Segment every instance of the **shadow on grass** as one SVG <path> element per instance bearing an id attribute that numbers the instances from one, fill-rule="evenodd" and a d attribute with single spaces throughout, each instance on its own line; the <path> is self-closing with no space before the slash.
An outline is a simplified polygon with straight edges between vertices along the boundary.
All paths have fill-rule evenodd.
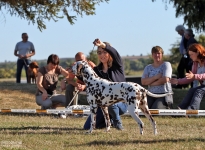
<path id="1" fill-rule="evenodd" d="M 87 145 L 91 146 L 104 145 L 110 146 L 108 145 L 113 146 L 115 146 L 131 144 L 147 144 L 164 143 L 170 143 L 187 142 L 192 142 L 194 141 L 205 142 L 205 139 L 201 138 L 186 138 L 188 139 L 178 138 L 177 139 L 171 138 L 173 139 L 167 138 L 169 139 L 165 139 L 149 140 L 131 140 L 129 139 L 125 141 L 126 140 L 122 141 L 117 140 L 109 141 L 95 141 L 97 140 L 87 143 L 88 144 L 74 145 L 68 143 L 70 142 L 65 142 L 64 145 L 66 147 L 73 147 L 71 146 L 76 147 L 76 146 L 78 147 L 89 146 Z"/>
<path id="2" fill-rule="evenodd" d="M 29 126 L 25 127 L 23 126 L 21 127 L 12 127 L 6 128 L 8 127 L 0 128 L 0 133 L 4 133 L 14 135 L 31 134 L 63 134 L 68 133 L 75 132 L 75 135 L 79 133 L 75 131 L 83 131 L 85 130 L 81 128 L 77 128 L 73 127 L 75 128 L 63 127 L 45 127 L 33 126 Z M 81 134 L 83 133 L 79 132 L 80 135 L 83 135 Z"/>

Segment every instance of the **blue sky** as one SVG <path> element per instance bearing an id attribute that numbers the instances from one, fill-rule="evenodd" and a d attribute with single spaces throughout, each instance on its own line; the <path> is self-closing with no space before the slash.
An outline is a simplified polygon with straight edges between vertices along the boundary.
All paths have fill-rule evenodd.
<path id="1" fill-rule="evenodd" d="M 36 50 L 36 55 L 32 57 L 32 60 L 46 59 L 51 53 L 57 54 L 60 58 L 73 57 L 79 51 L 83 51 L 87 56 L 93 47 L 92 41 L 96 38 L 109 42 L 114 47 L 117 49 L 121 56 L 141 55 L 140 54 L 146 55 L 150 53 L 152 47 L 158 45 L 162 47 L 167 55 L 172 44 L 181 38 L 175 31 L 175 26 L 183 23 L 183 17 L 177 18 L 175 16 L 175 9 L 173 8 L 173 4 L 169 4 L 167 10 L 165 10 L 165 5 L 162 0 L 158 0 L 154 3 L 150 0 L 112 0 L 108 3 L 102 3 L 96 7 L 96 15 L 92 16 L 88 16 L 78 17 L 74 25 L 70 25 L 66 18 L 61 19 L 57 22 L 51 21 L 46 23 L 47 29 L 40 32 L 38 29 L 36 24 L 31 24 L 29 25 L 27 21 L 14 16 L 11 17 L 9 14 L 5 14 L 6 20 L 0 14 L 0 44 L 0 62 L 9 61 L 15 61 L 18 59 L 13 54 L 16 43 L 21 41 L 21 33 L 27 32 L 29 36 L 29 41 L 33 42 Z"/>

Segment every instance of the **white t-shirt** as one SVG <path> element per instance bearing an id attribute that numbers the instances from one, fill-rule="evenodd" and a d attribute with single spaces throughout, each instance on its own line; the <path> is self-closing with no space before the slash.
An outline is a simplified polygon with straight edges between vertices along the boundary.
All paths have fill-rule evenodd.
<path id="1" fill-rule="evenodd" d="M 163 77 L 166 77 L 171 78 L 172 76 L 172 68 L 170 63 L 168 62 L 164 62 L 164 63 L 160 65 L 160 66 L 156 68 L 151 64 L 147 65 L 144 70 L 142 77 L 142 78 L 151 77 L 152 77 L 160 73 L 161 73 Z M 154 86 L 152 86 L 148 85 L 148 90 L 153 93 L 164 93 L 171 92 L 172 90 L 171 84 L 172 83 L 168 82 L 162 85 Z"/>

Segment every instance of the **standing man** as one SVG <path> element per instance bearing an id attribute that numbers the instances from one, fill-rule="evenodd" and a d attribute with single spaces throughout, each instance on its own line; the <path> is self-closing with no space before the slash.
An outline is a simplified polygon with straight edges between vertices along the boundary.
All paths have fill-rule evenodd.
<path id="1" fill-rule="evenodd" d="M 185 71 L 188 66 L 189 58 L 187 58 L 187 51 L 186 49 L 187 45 L 187 41 L 188 41 L 184 36 L 185 30 L 186 30 L 184 26 L 182 25 L 177 25 L 175 29 L 178 34 L 181 35 L 181 40 L 180 44 L 179 51 L 181 55 L 181 58 L 177 68 L 177 72 L 178 72 L 177 78 L 184 78 L 185 76 Z M 182 86 L 182 85 L 176 85 L 178 86 L 176 87 L 182 89 Z M 189 85 L 183 85 L 185 88 L 186 87 Z"/>
<path id="2" fill-rule="evenodd" d="M 28 79 L 27 70 L 29 65 L 31 61 L 31 56 L 35 55 L 35 50 L 34 46 L 32 42 L 28 41 L 28 37 L 27 33 L 22 33 L 22 41 L 18 42 L 15 47 L 14 54 L 14 55 L 18 57 L 17 64 L 16 81 L 16 83 L 21 83 L 21 74 L 23 66 L 24 66 L 26 74 L 27 83 L 28 83 Z"/>

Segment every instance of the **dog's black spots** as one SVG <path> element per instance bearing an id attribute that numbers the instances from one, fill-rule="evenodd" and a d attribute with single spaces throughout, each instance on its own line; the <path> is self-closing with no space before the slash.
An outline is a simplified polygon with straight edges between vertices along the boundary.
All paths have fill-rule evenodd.
<path id="1" fill-rule="evenodd" d="M 111 83 L 107 86 L 112 87 L 113 85 L 113 83 Z"/>
<path id="2" fill-rule="evenodd" d="M 114 96 L 112 95 L 110 95 L 110 100 L 112 100 Z"/>
<path id="3" fill-rule="evenodd" d="M 114 100 L 117 100 L 119 95 L 114 95 Z"/>
<path id="4" fill-rule="evenodd" d="M 144 93 L 145 91 L 145 89 L 140 89 L 140 91 Z"/>
<path id="5" fill-rule="evenodd" d="M 99 99 L 103 100 L 105 97 L 103 96 Z"/>
<path id="6" fill-rule="evenodd" d="M 128 87 L 127 89 L 130 93 L 133 89 L 132 87 Z"/>
<path id="7" fill-rule="evenodd" d="M 102 93 L 104 91 L 105 87 L 106 86 L 102 86 Z"/>
<path id="8" fill-rule="evenodd" d="M 99 88 L 99 84 L 97 82 L 96 87 L 97 88 Z"/>

